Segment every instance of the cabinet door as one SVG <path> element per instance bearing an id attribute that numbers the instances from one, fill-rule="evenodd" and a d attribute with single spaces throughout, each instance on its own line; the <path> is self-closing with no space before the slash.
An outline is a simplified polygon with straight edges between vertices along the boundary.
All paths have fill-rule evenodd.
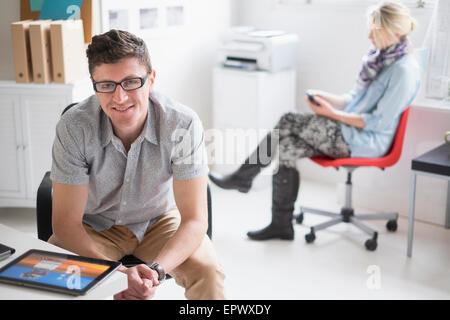
<path id="1" fill-rule="evenodd" d="M 219 129 L 228 128 L 257 129 L 258 91 L 258 84 L 260 80 L 260 74 L 257 72 L 249 72 L 237 70 L 233 70 L 222 68 L 216 68 L 213 72 L 213 126 Z"/>
<path id="2" fill-rule="evenodd" d="M 289 69 L 274 73 L 267 73 L 265 77 L 261 77 L 260 85 L 258 89 L 259 105 L 257 117 L 258 117 L 258 127 L 263 129 L 270 130 L 277 124 L 281 116 L 289 112 L 296 112 L 296 73 L 294 69 Z"/>
<path id="3" fill-rule="evenodd" d="M 36 198 L 37 190 L 45 172 L 51 170 L 52 158 L 52 148 L 55 135 L 56 124 L 60 118 L 61 110 L 66 104 L 66 98 L 62 96 L 41 96 L 23 95 L 21 101 L 23 120 L 23 128 L 24 142 L 27 194 L 27 198 Z"/>
<path id="4" fill-rule="evenodd" d="M 213 72 L 213 127 L 215 130 L 210 131 L 207 135 L 207 150 L 210 160 L 214 166 L 214 170 L 224 173 L 234 171 L 248 156 L 256 147 L 259 140 L 258 116 L 259 100 L 260 93 L 259 90 L 261 79 L 265 74 L 258 72 L 252 72 L 223 68 L 215 68 Z"/>
<path id="5" fill-rule="evenodd" d="M 23 154 L 23 147 L 21 129 L 20 99 L 17 96 L 1 95 L 0 102 L 0 148 L 1 152 L 0 179 L 0 197 L 11 198 L 20 198 L 25 197 L 25 182 L 23 166 L 24 159 Z"/>

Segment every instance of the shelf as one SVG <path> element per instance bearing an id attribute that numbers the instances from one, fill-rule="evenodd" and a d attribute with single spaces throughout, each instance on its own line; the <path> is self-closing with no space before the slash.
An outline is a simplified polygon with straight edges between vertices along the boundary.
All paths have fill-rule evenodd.
<path id="1" fill-rule="evenodd" d="M 450 113 L 450 101 L 441 100 L 437 99 L 424 98 L 420 98 L 415 100 L 414 100 L 412 104 L 411 105 L 415 108 L 427 109 L 431 109 L 435 111 L 441 111 L 445 112 Z"/>

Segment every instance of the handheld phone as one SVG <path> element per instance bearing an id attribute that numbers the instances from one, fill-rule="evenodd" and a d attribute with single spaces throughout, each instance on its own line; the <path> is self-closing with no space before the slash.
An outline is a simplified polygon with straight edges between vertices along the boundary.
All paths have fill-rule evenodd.
<path id="1" fill-rule="evenodd" d="M 320 104 L 315 100 L 313 95 L 308 92 L 306 92 L 306 94 L 311 103 L 317 106 L 320 106 Z"/>

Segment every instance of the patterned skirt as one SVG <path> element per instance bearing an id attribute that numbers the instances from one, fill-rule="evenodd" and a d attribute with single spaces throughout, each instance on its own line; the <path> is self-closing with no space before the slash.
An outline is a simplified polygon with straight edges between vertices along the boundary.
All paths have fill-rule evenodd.
<path id="1" fill-rule="evenodd" d="M 301 158 L 317 156 L 325 156 L 333 158 L 339 158 L 350 157 L 350 150 L 349 146 L 343 139 L 340 123 L 332 119 L 314 114 L 290 113 L 285 113 L 274 128 L 278 130 L 279 140 L 279 165 L 294 168 L 296 167 L 296 161 Z"/>

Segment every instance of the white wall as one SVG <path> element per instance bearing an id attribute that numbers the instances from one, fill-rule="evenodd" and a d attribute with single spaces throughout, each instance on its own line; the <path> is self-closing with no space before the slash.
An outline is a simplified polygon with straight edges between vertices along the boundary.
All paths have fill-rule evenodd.
<path id="1" fill-rule="evenodd" d="M 233 21 L 235 24 L 253 26 L 264 29 L 279 29 L 298 34 L 300 39 L 297 72 L 297 105 L 299 110 L 308 111 L 304 99 L 304 92 L 309 88 L 321 89 L 336 93 L 344 93 L 351 89 L 361 65 L 361 57 L 367 51 L 370 44 L 366 24 L 365 7 L 360 5 L 350 7 L 344 6 L 305 5 L 300 7 L 290 8 L 276 6 L 275 0 L 234 0 L 236 16 Z M 410 116 L 402 157 L 397 165 L 384 171 L 371 168 L 358 169 L 354 175 L 354 205 L 377 210 L 391 211 L 395 210 L 407 217 L 409 208 L 410 174 L 410 163 L 412 158 L 443 142 L 443 132 L 450 129 L 450 112 L 425 109 L 413 109 Z M 436 179 L 422 177 L 418 179 L 416 213 L 417 219 L 443 225 L 446 206 L 446 182 Z M 324 169 L 307 160 L 298 162 L 302 177 L 339 184 L 345 182 L 345 172 L 332 169 Z M 419 29 L 410 37 L 415 48 L 421 46 L 432 11 L 430 10 L 413 9 L 413 15 L 418 19 Z M 298 199 L 301 201 L 301 191 Z"/>
<path id="2" fill-rule="evenodd" d="M 12 47 L 12 42 L 10 28 L 11 23 L 20 19 L 20 1 L 6 0 L 8 1 L 0 1 L 0 43 L 2 44 L 0 47 L 0 80 L 15 80 L 14 69 Z"/>
<path id="3" fill-rule="evenodd" d="M 156 88 L 194 109 L 199 115 L 203 122 L 205 128 L 209 128 L 211 124 L 211 85 L 212 69 L 216 62 L 216 52 L 218 44 L 218 35 L 231 25 L 231 7 L 230 0 L 193 0 L 188 2 L 190 15 L 187 20 L 191 21 L 187 27 L 177 34 L 166 37 L 159 37 L 152 39 L 145 39 L 150 51 L 153 66 L 157 73 L 156 82 Z M 20 1 L 10 0 L 0 2 L 0 49 L 0 80 L 14 80 L 14 71 L 12 45 L 10 30 L 10 23 L 20 19 Z M 93 34 L 101 33 L 100 12 L 99 1 L 95 0 L 93 4 Z"/>
<path id="4" fill-rule="evenodd" d="M 361 65 L 362 55 L 366 53 L 370 45 L 365 15 L 366 7 L 361 5 L 354 6 L 336 5 L 306 5 L 298 7 L 284 7 L 277 5 L 275 0 L 233 0 L 237 7 L 235 11 L 239 16 L 232 21 L 237 24 L 253 26 L 264 29 L 279 29 L 298 34 L 300 41 L 298 60 L 298 101 L 300 110 L 304 107 L 304 91 L 310 88 L 317 88 L 336 93 L 347 92 L 353 84 Z M 419 22 L 421 28 L 410 37 L 414 46 L 420 46 L 422 42 L 430 16 L 432 10 L 415 10 L 414 13 Z"/>
<path id="5" fill-rule="evenodd" d="M 192 0 L 188 2 L 191 22 L 184 30 L 177 34 L 167 37 L 158 37 L 151 39 L 144 39 L 149 48 L 153 66 L 156 72 L 156 88 L 162 92 L 193 108 L 199 115 L 206 129 L 212 126 L 211 118 L 212 90 L 212 69 L 216 64 L 217 49 L 219 45 L 219 35 L 231 26 L 231 6 L 229 0 Z"/>

